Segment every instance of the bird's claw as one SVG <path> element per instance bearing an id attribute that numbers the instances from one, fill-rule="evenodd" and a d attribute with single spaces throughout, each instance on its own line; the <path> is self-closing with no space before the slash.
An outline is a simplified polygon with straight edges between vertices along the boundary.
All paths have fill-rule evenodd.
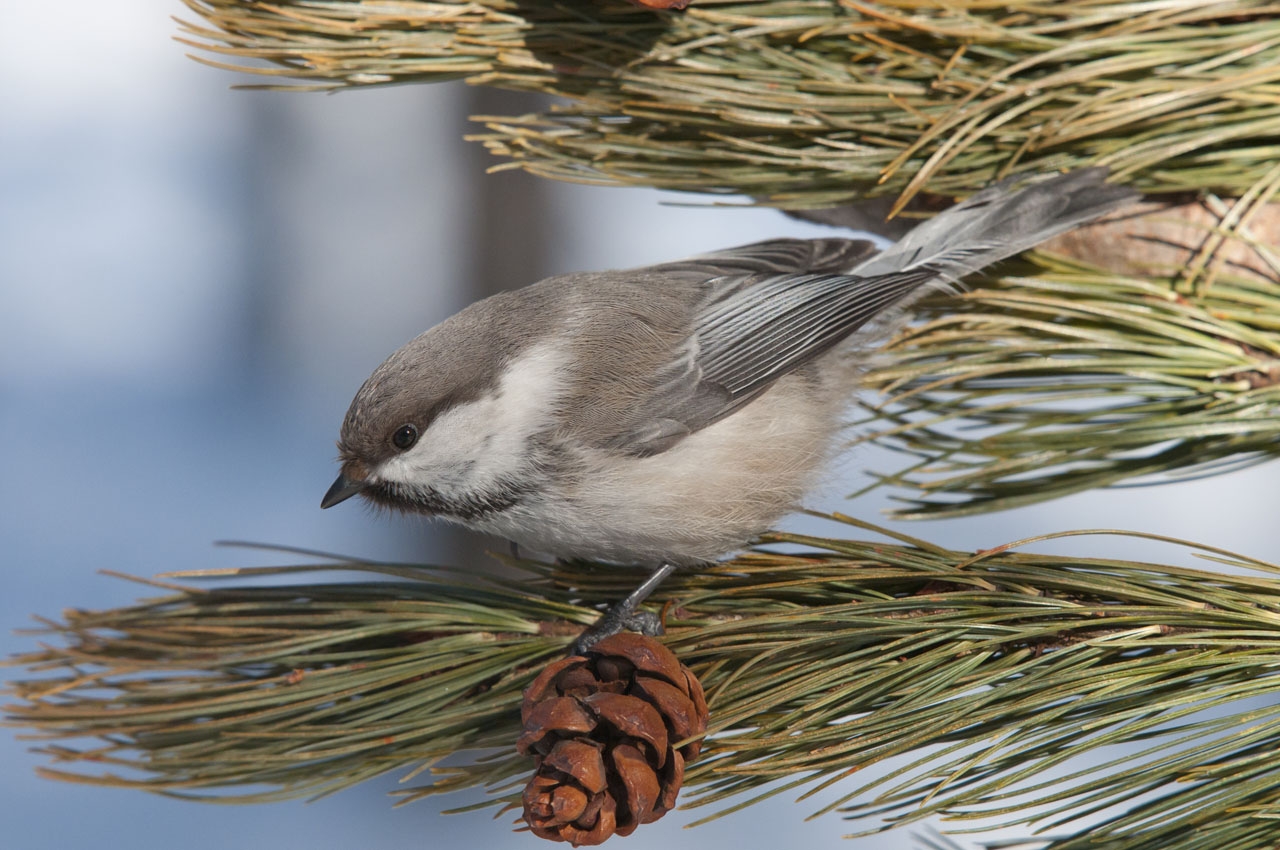
<path id="1" fill-rule="evenodd" d="M 664 564 L 653 573 L 629 596 L 609 609 L 591 626 L 584 630 L 570 647 L 569 655 L 582 655 L 589 651 L 602 640 L 625 630 L 637 632 L 651 637 L 664 634 L 662 619 L 659 615 L 639 610 L 639 606 L 675 568 L 669 564 Z"/>

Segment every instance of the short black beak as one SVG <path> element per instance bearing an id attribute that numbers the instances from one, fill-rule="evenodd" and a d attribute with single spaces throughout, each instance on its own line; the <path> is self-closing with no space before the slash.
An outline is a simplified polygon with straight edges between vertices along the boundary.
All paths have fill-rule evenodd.
<path id="1" fill-rule="evenodd" d="M 361 479 L 351 480 L 341 473 L 325 494 L 320 505 L 322 509 L 326 509 L 342 502 L 359 493 L 368 486 L 368 482 Z"/>

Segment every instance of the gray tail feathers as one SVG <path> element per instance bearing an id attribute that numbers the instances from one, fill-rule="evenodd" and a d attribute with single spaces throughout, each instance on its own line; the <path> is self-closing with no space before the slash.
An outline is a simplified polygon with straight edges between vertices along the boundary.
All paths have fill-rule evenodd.
<path id="1" fill-rule="evenodd" d="M 917 226 L 897 243 L 852 270 L 857 275 L 875 275 L 929 267 L 939 278 L 954 283 L 964 276 L 1139 200 L 1141 195 L 1130 188 L 1105 183 L 1107 168 L 1087 168 L 1045 179 L 1014 190 L 1007 181 L 991 186 Z"/>

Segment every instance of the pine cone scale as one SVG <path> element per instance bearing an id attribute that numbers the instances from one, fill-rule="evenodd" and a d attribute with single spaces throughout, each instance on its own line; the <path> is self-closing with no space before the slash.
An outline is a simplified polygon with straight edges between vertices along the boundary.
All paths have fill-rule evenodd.
<path id="1" fill-rule="evenodd" d="M 564 739 L 557 742 L 542 760 L 544 765 L 573 778 L 584 790 L 595 795 L 605 790 L 607 786 L 606 771 L 602 754 L 599 748 L 589 743 L 574 739 Z"/>
<path id="2" fill-rule="evenodd" d="M 637 675 L 634 682 L 637 692 L 645 696 L 671 725 L 672 738 L 679 741 L 704 731 L 706 724 L 699 719 L 706 714 L 700 714 L 694 701 L 688 694 L 666 681 L 647 676 Z"/>
<path id="3" fill-rule="evenodd" d="M 659 819 L 665 812 L 674 809 L 679 790 L 682 786 L 685 770 L 686 761 L 679 750 L 675 750 L 668 761 L 662 780 L 662 796 L 653 816 L 645 822 L 649 822 Z"/>
<path id="4" fill-rule="evenodd" d="M 657 768 L 665 764 L 668 741 L 668 735 L 663 716 L 649 703 L 637 697 L 604 692 L 587 696 L 582 700 L 599 718 L 625 737 L 643 740 L 651 745 L 657 761 Z"/>
<path id="5" fill-rule="evenodd" d="M 570 697 L 551 697 L 537 704 L 528 712 L 525 720 L 526 730 L 517 741 L 517 750 L 523 754 L 538 752 L 541 744 L 548 734 L 552 732 L 567 734 L 582 732 L 589 732 L 596 727 L 595 717 L 582 706 L 577 700 Z"/>
<path id="6" fill-rule="evenodd" d="M 570 785 L 560 785 L 552 792 L 550 816 L 558 822 L 571 822 L 583 815 L 589 802 L 588 796 L 580 789 Z"/>
<path id="7" fill-rule="evenodd" d="M 578 659 L 574 657 L 568 657 L 552 663 L 545 668 L 525 690 L 522 706 L 522 723 L 528 726 L 531 712 L 548 696 L 559 674 L 567 668 L 574 666 Z"/>
<path id="8" fill-rule="evenodd" d="M 621 744 L 612 749 L 611 756 L 625 795 L 628 826 L 618 828 L 618 834 L 628 835 L 648 817 L 652 818 L 655 807 L 662 797 L 662 789 L 657 775 L 640 749 L 630 744 Z"/>

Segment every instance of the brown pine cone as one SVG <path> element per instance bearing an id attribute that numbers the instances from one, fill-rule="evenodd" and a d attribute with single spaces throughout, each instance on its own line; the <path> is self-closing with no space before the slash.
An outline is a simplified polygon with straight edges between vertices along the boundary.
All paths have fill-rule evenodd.
<path id="1" fill-rule="evenodd" d="M 623 633 L 602 640 L 585 656 L 567 657 L 548 666 L 525 691 L 522 712 L 524 728 L 516 749 L 535 756 L 536 770 L 523 794 L 525 820 L 538 836 L 584 846 L 600 844 L 613 834 L 628 835 L 643 823 L 654 822 L 674 807 L 686 767 L 701 751 L 700 739 L 676 749 L 672 744 L 705 731 L 709 714 L 700 682 L 663 644 L 641 634 Z"/>

